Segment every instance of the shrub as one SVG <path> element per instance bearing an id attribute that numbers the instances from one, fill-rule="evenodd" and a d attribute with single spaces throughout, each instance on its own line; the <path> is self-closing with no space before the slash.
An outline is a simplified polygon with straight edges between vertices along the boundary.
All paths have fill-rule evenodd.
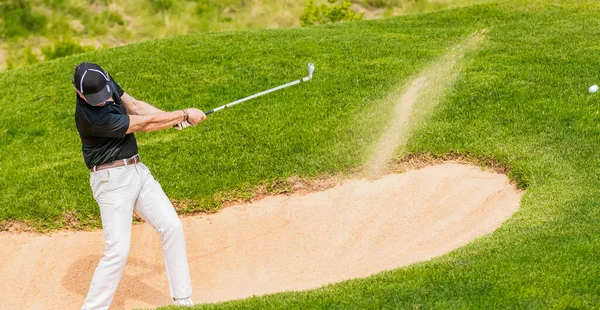
<path id="1" fill-rule="evenodd" d="M 45 29 L 47 21 L 45 16 L 36 13 L 32 11 L 31 6 L 27 0 L 2 0 L 0 3 L 0 16 L 2 20 L 0 31 L 0 35 L 5 38 L 17 37 L 22 36 L 27 36 L 31 33 L 36 33 L 41 32 Z"/>
<path id="2" fill-rule="evenodd" d="M 351 10 L 350 7 L 352 3 L 348 0 L 342 0 L 341 4 L 335 6 L 336 0 L 327 0 L 330 6 L 324 4 L 319 6 L 315 5 L 314 0 L 308 0 L 303 13 L 300 17 L 301 25 L 304 26 L 316 24 L 336 23 L 337 22 L 359 20 L 363 18 L 363 13 L 358 13 Z"/>
<path id="3" fill-rule="evenodd" d="M 118 26 L 122 26 L 126 23 L 125 22 L 122 16 L 119 14 L 115 12 L 109 11 L 105 11 L 103 14 L 108 22 L 109 24 L 109 26 L 120 25 Z"/>
<path id="4" fill-rule="evenodd" d="M 9 51 L 6 56 L 6 61 L 4 69 L 7 70 L 11 70 L 18 67 L 35 64 L 40 62 L 41 60 L 31 46 L 26 47 L 22 48 L 17 52 L 13 51 Z"/>
<path id="5" fill-rule="evenodd" d="M 45 60 L 50 60 L 67 56 L 75 54 L 87 52 L 93 50 L 93 47 L 84 46 L 80 45 L 80 44 L 69 39 L 65 39 L 57 42 L 52 46 L 41 47 L 41 51 L 44 56 Z"/>
<path id="6" fill-rule="evenodd" d="M 385 8 L 398 7 L 402 7 L 412 2 L 416 2 L 420 0 L 362 0 L 364 1 L 360 1 L 365 5 L 374 8 Z"/>
<path id="7" fill-rule="evenodd" d="M 429 3 L 429 0 L 362 0 L 361 2 L 362 4 L 372 8 L 400 8 L 404 10 L 415 8 L 419 9 L 423 9 L 428 8 L 434 5 Z"/>
<path id="8" fill-rule="evenodd" d="M 27 65 L 35 64 L 36 63 L 40 62 L 40 61 L 37 56 L 33 51 L 31 47 L 28 47 L 24 49 L 25 63 Z"/>
<path id="9" fill-rule="evenodd" d="M 173 0 L 150 0 L 150 3 L 155 13 L 156 12 L 161 12 L 170 10 L 173 6 Z"/>
<path id="10" fill-rule="evenodd" d="M 43 1 L 46 6 L 48 6 L 54 10 L 60 9 L 61 10 L 67 9 L 70 3 L 69 4 L 68 0 L 45 0 Z"/>

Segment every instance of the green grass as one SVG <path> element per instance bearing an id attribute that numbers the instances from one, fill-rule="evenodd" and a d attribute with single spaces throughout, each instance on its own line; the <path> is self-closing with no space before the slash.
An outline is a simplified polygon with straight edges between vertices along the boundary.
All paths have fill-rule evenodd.
<path id="1" fill-rule="evenodd" d="M 306 308 L 358 309 L 363 308 L 485 308 L 592 309 L 600 305 L 600 208 L 600 160 L 597 155 L 600 148 L 600 96 L 587 94 L 587 87 L 598 82 L 600 5 L 593 1 L 508 1 L 434 13 L 383 20 L 305 29 L 207 34 L 155 41 L 63 59 L 0 74 L 0 190 L 0 220 L 23 219 L 45 229 L 61 227 L 61 213 L 74 210 L 81 220 L 97 226 L 98 210 L 91 197 L 77 135 L 73 123 L 74 99 L 69 82 L 74 64 L 84 59 L 101 62 L 129 93 L 167 110 L 193 106 L 207 109 L 305 75 L 305 62 L 312 61 L 318 66 L 313 82 L 281 91 L 212 116 L 202 126 L 181 132 L 172 130 L 138 135 L 141 155 L 171 198 L 193 200 L 198 210 L 215 208 L 213 194 L 253 188 L 253 186 L 294 175 L 305 177 L 350 171 L 364 164 L 369 150 L 389 119 L 392 106 L 382 98 L 467 35 L 487 26 L 487 40 L 430 118 L 414 132 L 406 147 L 410 152 L 459 153 L 501 162 L 511 168 L 510 177 L 527 190 L 520 210 L 497 231 L 451 253 L 427 262 L 306 292 L 286 293 L 197 307 L 201 309 Z"/>

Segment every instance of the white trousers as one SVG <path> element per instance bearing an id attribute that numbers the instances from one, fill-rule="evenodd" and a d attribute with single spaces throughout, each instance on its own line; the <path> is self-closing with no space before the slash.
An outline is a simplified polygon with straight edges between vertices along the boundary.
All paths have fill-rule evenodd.
<path id="1" fill-rule="evenodd" d="M 96 269 L 85 301 L 82 309 L 108 309 L 111 303 L 123 273 L 130 247 L 133 210 L 157 231 L 161 239 L 164 259 L 170 290 L 171 298 L 187 298 L 192 294 L 184 233 L 180 219 L 158 182 L 154 179 L 149 170 L 142 162 L 137 164 L 91 172 L 90 183 L 94 197 L 98 204 L 100 209 L 105 242 L 104 256 L 100 261 Z"/>

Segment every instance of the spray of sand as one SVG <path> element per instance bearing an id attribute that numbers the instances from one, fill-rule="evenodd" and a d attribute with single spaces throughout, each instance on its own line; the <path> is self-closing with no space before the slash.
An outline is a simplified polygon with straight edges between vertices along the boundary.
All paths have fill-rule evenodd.
<path id="1" fill-rule="evenodd" d="M 404 144 L 411 129 L 428 115 L 431 110 L 441 101 L 448 89 L 460 75 L 460 70 L 464 65 L 468 58 L 465 56 L 477 50 L 485 40 L 485 29 L 471 35 L 453 47 L 444 55 L 426 68 L 419 74 L 390 94 L 386 99 L 395 102 L 394 113 L 392 120 L 388 127 L 375 145 L 373 154 L 366 165 L 365 172 L 367 177 L 372 178 L 380 177 L 385 171 L 396 150 Z"/>

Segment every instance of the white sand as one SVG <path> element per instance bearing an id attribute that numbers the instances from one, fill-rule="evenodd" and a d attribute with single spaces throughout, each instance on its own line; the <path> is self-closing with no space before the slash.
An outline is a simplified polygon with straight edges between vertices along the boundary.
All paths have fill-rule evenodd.
<path id="1" fill-rule="evenodd" d="M 325 191 L 299 195 L 269 197 L 251 204 L 232 206 L 216 214 L 182 218 L 185 227 L 194 292 L 193 299 L 198 303 L 228 300 L 283 291 L 310 289 L 347 279 L 366 276 L 444 254 L 494 230 L 518 209 L 521 194 L 508 180 L 505 175 L 482 171 L 476 167 L 454 164 L 443 164 L 401 174 L 389 175 L 375 181 L 353 180 Z M 75 309 L 80 307 L 87 291 L 94 269 L 102 254 L 104 245 L 102 231 L 86 232 L 63 231 L 49 235 L 0 233 L 0 241 L 4 255 L 0 256 L 0 304 L 2 309 Z M 124 276 L 113 303 L 113 309 L 156 307 L 169 304 L 168 288 L 158 236 L 148 224 L 141 224 L 133 228 L 132 247 Z"/>

